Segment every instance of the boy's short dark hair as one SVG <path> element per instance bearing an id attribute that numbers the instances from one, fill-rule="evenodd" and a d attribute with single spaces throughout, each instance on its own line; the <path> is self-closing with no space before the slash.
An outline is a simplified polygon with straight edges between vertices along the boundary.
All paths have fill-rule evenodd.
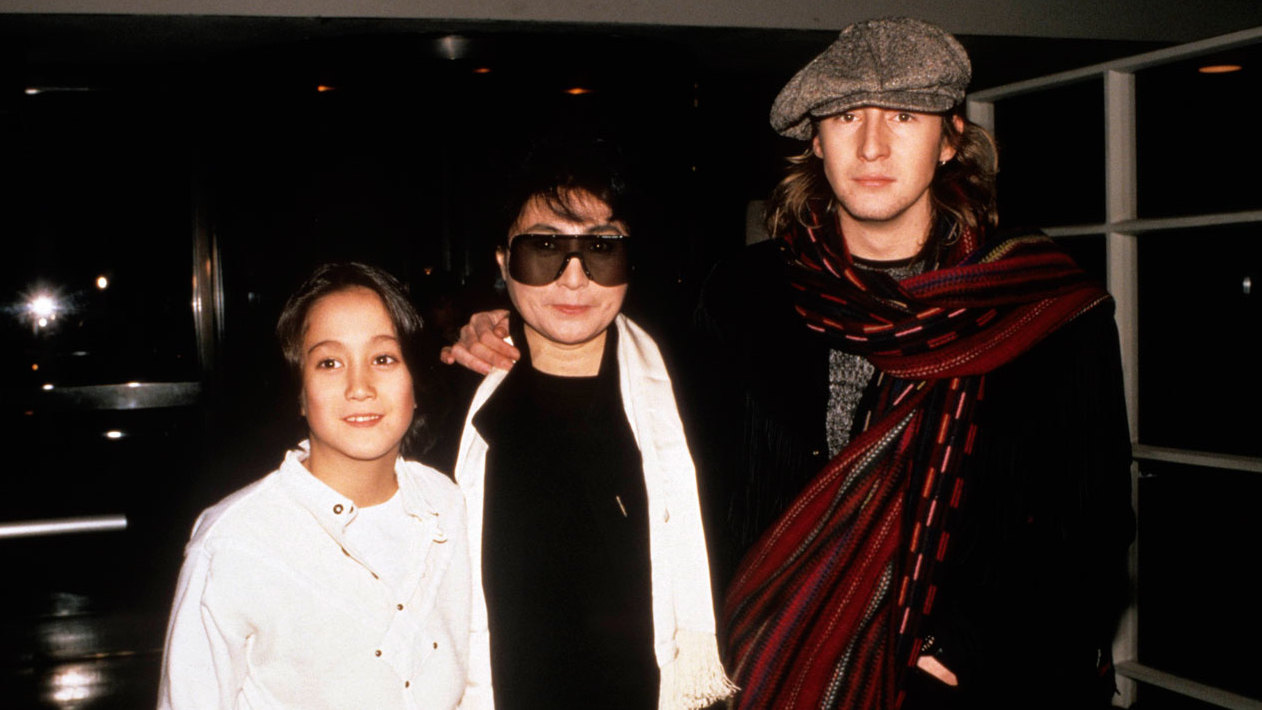
<path id="1" fill-rule="evenodd" d="M 303 347 L 308 315 L 315 303 L 326 296 L 355 288 L 365 288 L 375 293 L 381 300 L 391 321 L 402 352 L 404 363 L 412 380 L 415 401 L 418 405 L 411 425 L 404 437 L 401 451 L 405 456 L 414 457 L 425 451 L 427 423 L 423 414 L 426 402 L 422 395 L 427 389 L 418 374 L 421 370 L 419 348 L 423 321 L 407 295 L 406 289 L 394 276 L 382 269 L 358 262 L 324 263 L 317 267 L 302 285 L 289 296 L 282 310 L 276 326 L 276 332 L 291 380 L 301 392 L 305 352 Z"/>

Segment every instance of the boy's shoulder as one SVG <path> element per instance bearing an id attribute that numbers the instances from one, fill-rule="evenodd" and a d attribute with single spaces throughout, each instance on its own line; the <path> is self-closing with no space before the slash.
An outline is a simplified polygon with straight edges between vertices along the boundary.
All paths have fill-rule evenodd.
<path id="1" fill-rule="evenodd" d="M 415 489 L 433 505 L 448 509 L 455 507 L 464 508 L 464 494 L 449 476 L 425 464 L 416 461 L 402 460 L 396 468 L 396 473 L 402 478 L 406 477 L 409 485 Z"/>
<path id="2" fill-rule="evenodd" d="M 188 549 L 200 546 L 207 546 L 218 540 L 238 538 L 249 535 L 251 531 L 261 534 L 267 533 L 253 529 L 262 525 L 266 526 L 267 520 L 278 513 L 277 504 L 284 497 L 279 488 L 279 470 L 273 472 L 232 493 L 203 511 L 198 518 L 188 545 Z"/>

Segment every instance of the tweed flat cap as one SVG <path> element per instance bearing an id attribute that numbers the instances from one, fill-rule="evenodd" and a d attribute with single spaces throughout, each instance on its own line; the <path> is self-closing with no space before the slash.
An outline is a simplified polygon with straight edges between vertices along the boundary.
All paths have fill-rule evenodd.
<path id="1" fill-rule="evenodd" d="M 779 93 L 771 109 L 770 123 L 778 133 L 791 138 L 809 140 L 813 134 L 811 119 L 825 117 L 863 106 L 935 113 L 948 111 L 963 101 L 971 75 L 971 64 L 965 50 L 952 35 L 932 24 L 912 18 L 887 18 L 856 23 L 843 30 L 837 40 L 796 74 Z"/>

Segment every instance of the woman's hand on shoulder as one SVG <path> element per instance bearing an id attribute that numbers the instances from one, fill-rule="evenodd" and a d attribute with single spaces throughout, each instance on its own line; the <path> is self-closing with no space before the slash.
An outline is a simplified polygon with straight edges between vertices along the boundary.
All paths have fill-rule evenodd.
<path id="1" fill-rule="evenodd" d="M 447 365 L 457 364 L 484 375 L 497 367 L 508 371 L 520 357 L 520 351 L 508 342 L 508 311 L 503 309 L 475 313 L 467 324 L 461 327 L 459 340 L 452 345 L 443 348 L 440 353 L 440 360 Z"/>

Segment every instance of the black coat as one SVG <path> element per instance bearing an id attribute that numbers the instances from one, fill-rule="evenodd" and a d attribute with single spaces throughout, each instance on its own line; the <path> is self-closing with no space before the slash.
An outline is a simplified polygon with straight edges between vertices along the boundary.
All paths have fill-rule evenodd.
<path id="1" fill-rule="evenodd" d="M 1099 675 L 1128 593 L 1126 554 L 1135 530 L 1131 503 L 1130 452 L 1117 333 L 1110 307 L 1096 307 L 986 377 L 984 398 L 977 411 L 978 439 L 964 474 L 970 483 L 928 628 L 936 640 L 938 658 L 960 678 L 960 688 L 951 690 L 914 670 L 908 680 L 906 709 L 951 707 L 1087 707 L 1107 704 L 1112 674 Z M 742 555 L 828 460 L 825 425 L 828 390 L 828 345 L 804 326 L 793 310 L 783 266 L 773 242 L 754 245 L 716 268 L 705 288 L 696 318 L 704 342 L 683 382 L 689 405 L 718 574 L 725 582 Z"/>

